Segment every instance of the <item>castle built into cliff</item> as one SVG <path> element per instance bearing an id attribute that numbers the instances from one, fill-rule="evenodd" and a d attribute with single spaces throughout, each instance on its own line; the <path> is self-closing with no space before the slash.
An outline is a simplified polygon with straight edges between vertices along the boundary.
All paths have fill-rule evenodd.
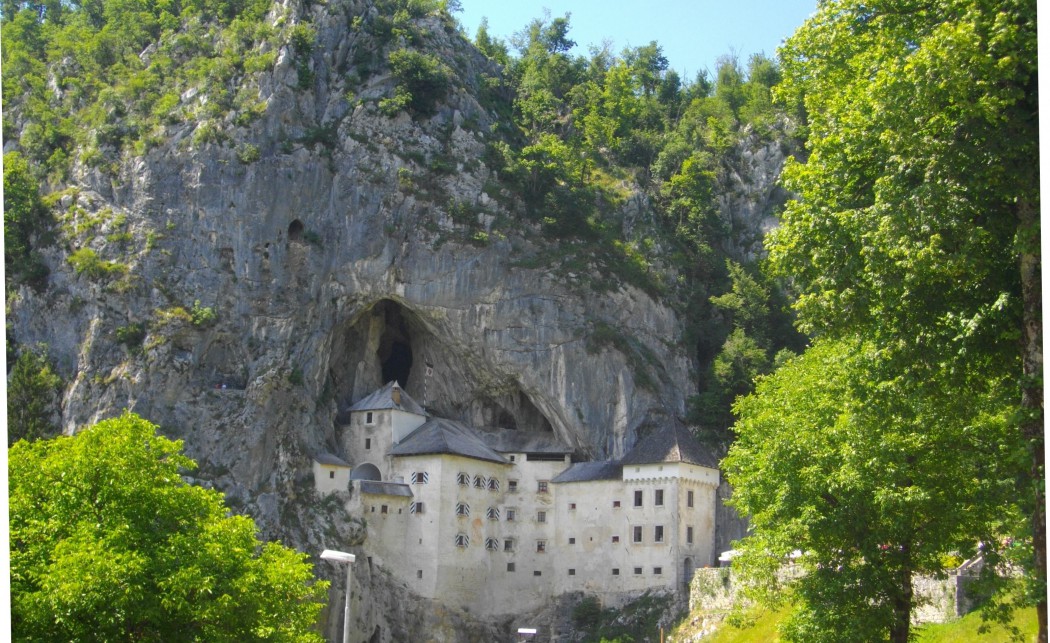
<path id="1" fill-rule="evenodd" d="M 517 613 L 534 609 L 566 592 L 582 592 L 599 597 L 605 605 L 616 605 L 648 591 L 684 592 L 696 568 L 713 564 L 715 557 L 715 506 L 719 475 L 715 459 L 704 451 L 685 427 L 669 423 L 645 436 L 619 461 L 574 461 L 573 450 L 548 433 L 470 427 L 459 422 L 431 416 L 394 381 L 352 405 L 342 441 L 348 461 L 327 452 L 314 457 L 315 482 L 319 493 L 348 492 L 347 510 L 367 523 L 367 537 L 362 547 L 371 564 L 393 575 L 416 594 L 481 615 Z"/>

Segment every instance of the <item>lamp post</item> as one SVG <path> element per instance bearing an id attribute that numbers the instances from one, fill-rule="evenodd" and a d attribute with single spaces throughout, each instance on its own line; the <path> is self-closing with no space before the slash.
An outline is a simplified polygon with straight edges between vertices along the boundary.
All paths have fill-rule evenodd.
<path id="1" fill-rule="evenodd" d="M 343 643 L 349 643 L 350 596 L 350 592 L 352 572 L 352 565 L 356 557 L 352 554 L 339 551 L 326 549 L 319 555 L 323 559 L 346 564 L 347 571 L 343 628 L 343 634 L 342 639 Z"/>

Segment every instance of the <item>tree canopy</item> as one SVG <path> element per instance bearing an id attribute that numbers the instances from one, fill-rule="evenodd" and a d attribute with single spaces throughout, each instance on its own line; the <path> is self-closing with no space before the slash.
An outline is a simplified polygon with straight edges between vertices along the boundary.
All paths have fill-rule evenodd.
<path id="1" fill-rule="evenodd" d="M 122 416 L 98 423 L 75 436 L 17 443 L 9 449 L 12 628 L 16 640 L 269 641 L 322 641 L 315 628 L 328 582 L 315 581 L 304 555 L 276 543 L 259 542 L 252 519 L 228 513 L 221 493 L 186 483 L 181 476 L 196 464 L 182 453 L 182 444 L 157 435 L 155 425 L 127 411 Z"/>
<path id="2" fill-rule="evenodd" d="M 1034 1 L 908 0 L 901 2 L 822 1 L 816 14 L 787 41 L 779 53 L 783 80 L 773 91 L 806 118 L 808 159 L 787 164 L 782 181 L 798 198 L 787 205 L 780 227 L 767 238 L 772 273 L 793 283 L 800 328 L 818 340 L 811 353 L 759 387 L 756 397 L 740 402 L 739 441 L 728 461 L 741 508 L 757 518 L 793 502 L 802 515 L 789 523 L 823 524 L 824 537 L 789 529 L 814 562 L 813 573 L 798 582 L 803 604 L 795 631 L 796 639 L 850 640 L 844 617 L 861 607 L 897 602 L 880 621 L 885 638 L 904 642 L 913 601 L 905 572 L 870 583 L 861 576 L 880 573 L 886 557 L 870 549 L 869 527 L 912 571 L 937 571 L 934 553 L 964 553 L 982 538 L 993 561 L 998 545 L 1016 536 L 1034 550 L 1033 591 L 1045 632 L 1045 521 L 1042 494 L 1041 316 L 1038 282 L 1038 177 L 1035 6 Z M 801 433 L 795 459 L 768 466 L 780 442 L 762 443 L 774 404 L 820 393 L 819 382 L 851 384 L 837 405 L 801 407 L 792 416 Z M 851 498 L 853 517 L 844 516 L 836 490 L 844 471 L 859 473 L 855 459 L 875 435 L 883 440 L 863 469 L 873 487 Z M 745 541 L 754 553 L 773 542 L 773 521 L 756 518 L 754 535 Z M 777 497 L 768 485 L 810 475 L 824 481 Z M 788 373 L 816 378 L 812 387 L 788 392 Z M 819 366 L 834 350 L 846 354 L 872 357 Z M 822 456 L 820 442 L 844 431 L 849 437 Z M 1019 486 L 1011 499 L 997 493 L 1010 480 Z M 938 501 L 954 525 L 932 516 Z M 855 576 L 825 573 L 840 566 Z M 1029 513 L 1027 528 L 1016 518 Z M 922 533 L 920 544 L 908 532 Z"/>

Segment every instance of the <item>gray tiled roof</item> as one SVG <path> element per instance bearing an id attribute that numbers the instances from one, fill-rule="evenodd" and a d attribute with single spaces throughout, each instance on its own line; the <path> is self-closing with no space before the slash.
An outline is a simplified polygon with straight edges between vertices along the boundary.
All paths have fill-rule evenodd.
<path id="1" fill-rule="evenodd" d="M 504 429 L 486 429 L 477 431 L 481 438 L 490 448 L 501 453 L 533 453 L 556 454 L 571 454 L 574 450 L 563 443 L 552 433 L 545 433 Z"/>
<path id="2" fill-rule="evenodd" d="M 315 461 L 321 464 L 345 467 L 349 468 L 351 465 L 335 455 L 328 453 L 322 453 L 314 456 Z"/>
<path id="3" fill-rule="evenodd" d="M 431 418 L 407 436 L 389 451 L 390 455 L 397 456 L 436 454 L 450 454 L 501 463 L 508 463 L 506 459 L 487 445 L 477 432 L 461 423 L 441 418 Z"/>
<path id="4" fill-rule="evenodd" d="M 349 411 L 359 411 L 396 409 L 423 416 L 427 415 L 426 411 L 399 386 L 394 380 L 352 405 Z M 396 386 L 400 392 L 400 403 L 394 402 L 394 390 Z"/>
<path id="5" fill-rule="evenodd" d="M 395 496 L 408 497 L 414 497 L 409 485 L 402 483 L 383 482 L 375 481 L 362 480 L 359 481 L 361 492 L 366 494 Z"/>
<path id="6" fill-rule="evenodd" d="M 599 461 L 595 462 L 580 462 L 573 465 L 551 480 L 552 483 L 562 483 L 583 482 L 601 480 L 618 480 L 622 478 L 622 465 L 616 461 Z"/>
<path id="7" fill-rule="evenodd" d="M 670 422 L 641 439 L 620 462 L 625 465 L 635 465 L 668 462 L 684 462 L 717 469 L 718 461 L 704 449 L 686 427 L 676 422 Z"/>

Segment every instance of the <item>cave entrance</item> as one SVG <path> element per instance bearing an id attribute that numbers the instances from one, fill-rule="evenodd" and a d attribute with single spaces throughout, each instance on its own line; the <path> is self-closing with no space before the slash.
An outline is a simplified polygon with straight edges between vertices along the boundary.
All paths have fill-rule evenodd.
<path id="1" fill-rule="evenodd" d="M 386 383 L 395 379 L 402 388 L 407 388 L 413 363 L 413 356 L 411 336 L 408 323 L 400 306 L 389 300 L 383 300 L 376 305 L 375 311 L 384 317 L 384 328 L 377 351 L 377 355 L 381 368 L 382 382 Z"/>
<path id="2" fill-rule="evenodd" d="M 288 240 L 294 242 L 298 242 L 302 240 L 304 229 L 304 224 L 299 219 L 295 219 L 289 224 L 288 231 Z"/>

